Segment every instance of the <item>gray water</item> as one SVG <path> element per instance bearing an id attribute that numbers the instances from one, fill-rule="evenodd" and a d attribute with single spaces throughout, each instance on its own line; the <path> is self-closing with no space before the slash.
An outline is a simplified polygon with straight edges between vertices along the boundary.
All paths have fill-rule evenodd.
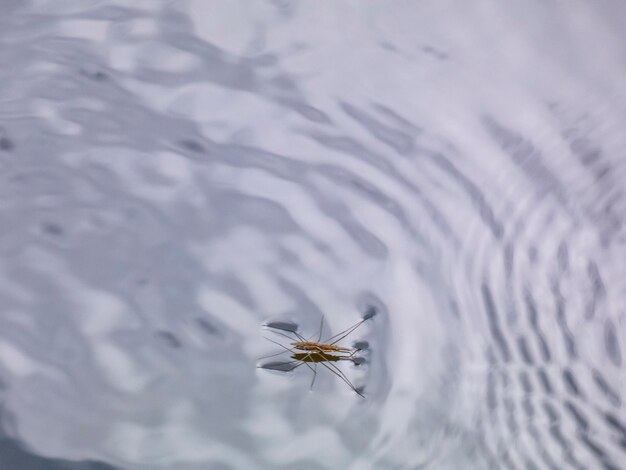
<path id="1" fill-rule="evenodd" d="M 0 29 L 0 468 L 25 470 L 262 469 L 626 469 L 626 380 L 623 357 L 626 338 L 626 6 L 619 0 L 545 2 L 538 0 L 309 1 L 1 0 Z M 307 367 L 284 373 L 258 368 L 260 358 L 281 351 L 264 337 L 289 343 L 263 324 L 290 321 L 307 337 L 315 334 L 324 315 L 326 337 L 347 328 L 373 308 L 378 313 L 341 343 L 369 345 L 359 366 L 342 364 L 346 377 L 366 395 L 363 399 L 327 370 L 319 368 L 314 388 Z"/>

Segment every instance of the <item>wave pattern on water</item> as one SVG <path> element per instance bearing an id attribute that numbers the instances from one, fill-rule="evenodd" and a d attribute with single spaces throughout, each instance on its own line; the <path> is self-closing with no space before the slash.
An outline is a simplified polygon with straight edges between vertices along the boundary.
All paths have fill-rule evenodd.
<path id="1" fill-rule="evenodd" d="M 625 377 L 624 373 L 626 158 L 623 32 L 613 20 L 626 12 L 615 2 L 596 7 L 487 2 L 478 10 L 462 2 L 380 3 L 214 2 L 159 3 L 116 1 L 88 5 L 72 1 L 6 2 L 0 24 L 0 438 L 0 463 L 16 468 L 139 469 L 272 468 L 446 468 L 618 469 L 626 454 Z M 312 336 L 323 314 L 333 335 L 374 308 L 378 313 L 346 341 L 368 346 L 363 363 L 342 369 L 367 396 L 363 401 L 330 374 L 319 374 L 313 391 L 305 368 L 288 373 L 257 369 L 257 358 L 272 352 L 262 324 L 291 325 Z"/>

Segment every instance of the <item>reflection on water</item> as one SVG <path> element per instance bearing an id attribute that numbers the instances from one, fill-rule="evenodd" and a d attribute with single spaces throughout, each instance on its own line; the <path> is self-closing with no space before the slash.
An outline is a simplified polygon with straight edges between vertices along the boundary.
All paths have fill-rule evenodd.
<path id="1" fill-rule="evenodd" d="M 626 125 L 624 7 L 618 0 L 586 5 L 537 2 L 397 2 L 193 1 L 181 2 L 4 1 L 0 27 L 0 467 L 26 469 L 461 469 L 619 469 L 626 456 L 624 348 L 626 313 L 625 227 Z M 263 336 L 265 322 L 287 331 L 317 332 L 322 315 L 333 334 L 354 323 L 372 306 L 378 313 L 356 336 L 367 362 L 341 369 L 367 396 L 363 400 L 333 374 L 318 372 L 313 390 L 303 367 L 288 374 L 256 368 L 258 358 L 275 352 Z"/>

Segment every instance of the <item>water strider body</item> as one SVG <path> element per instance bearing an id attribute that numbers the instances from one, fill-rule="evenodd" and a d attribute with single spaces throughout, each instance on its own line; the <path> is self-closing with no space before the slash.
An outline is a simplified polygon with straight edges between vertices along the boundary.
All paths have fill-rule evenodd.
<path id="1" fill-rule="evenodd" d="M 353 349 L 340 347 L 333 344 L 326 344 L 318 342 L 306 341 L 301 341 L 297 342 L 292 342 L 291 344 L 295 349 L 305 351 L 310 351 L 320 353 L 350 353 L 352 354 L 357 350 Z"/>

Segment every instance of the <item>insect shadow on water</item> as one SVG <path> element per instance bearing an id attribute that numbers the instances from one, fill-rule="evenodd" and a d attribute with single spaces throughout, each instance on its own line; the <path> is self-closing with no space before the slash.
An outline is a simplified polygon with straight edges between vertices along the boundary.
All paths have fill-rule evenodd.
<path id="1" fill-rule="evenodd" d="M 290 348 L 266 336 L 266 339 L 283 349 L 279 352 L 259 359 L 266 359 L 280 355 L 286 352 L 291 353 L 290 361 L 272 362 L 263 364 L 257 367 L 284 372 L 290 372 L 304 364 L 314 373 L 309 389 L 313 388 L 317 375 L 317 366 L 320 364 L 342 380 L 355 392 L 360 396 L 365 398 L 361 390 L 353 385 L 344 373 L 335 363 L 342 361 L 349 361 L 356 365 L 362 364 L 366 359 L 356 355 L 368 343 L 362 342 L 350 348 L 339 346 L 338 343 L 347 337 L 366 321 L 375 315 L 375 310 L 369 310 L 360 321 L 346 329 L 322 341 L 322 336 L 324 325 L 324 317 L 322 316 L 318 333 L 308 338 L 303 337 L 298 331 L 297 325 L 284 322 L 276 322 L 264 324 L 273 332 L 290 340 Z M 312 340 L 316 335 L 318 340 Z"/>

